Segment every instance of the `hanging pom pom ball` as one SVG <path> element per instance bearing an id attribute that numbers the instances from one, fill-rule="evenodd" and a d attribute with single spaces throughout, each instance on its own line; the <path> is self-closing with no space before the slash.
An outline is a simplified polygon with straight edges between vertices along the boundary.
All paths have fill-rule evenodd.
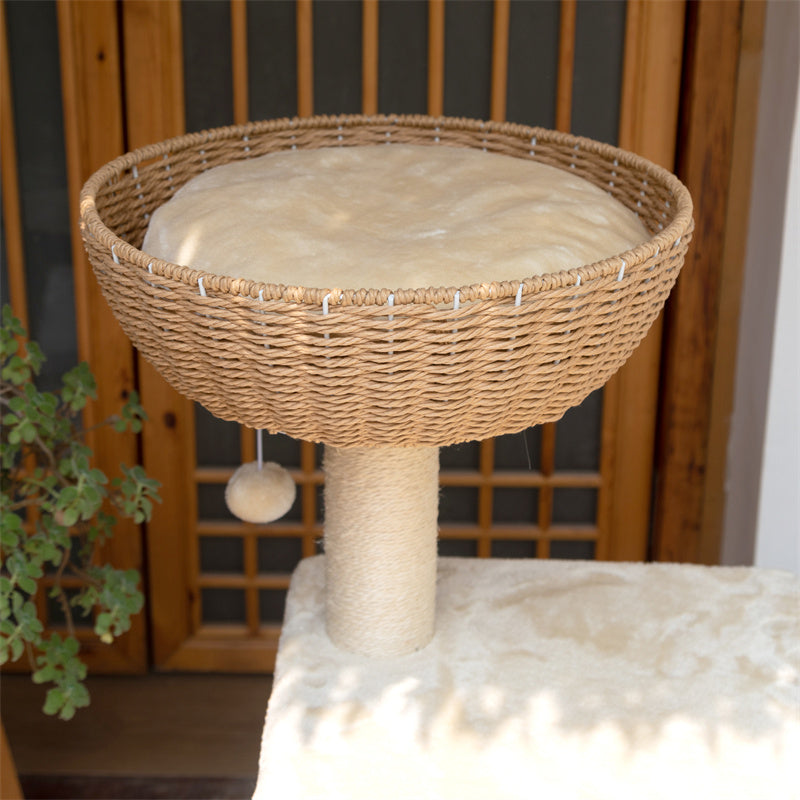
<path id="1" fill-rule="evenodd" d="M 287 513 L 294 503 L 297 487 L 286 469 L 273 462 L 264 463 L 259 469 L 259 462 L 250 462 L 239 467 L 228 482 L 225 493 L 226 503 L 231 513 L 246 522 L 257 523 L 266 523 L 274 521 Z"/>

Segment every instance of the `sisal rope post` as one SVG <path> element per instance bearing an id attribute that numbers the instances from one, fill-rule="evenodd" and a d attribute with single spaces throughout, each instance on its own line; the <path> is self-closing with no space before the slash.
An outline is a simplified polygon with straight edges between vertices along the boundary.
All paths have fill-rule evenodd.
<path id="1" fill-rule="evenodd" d="M 343 649 L 373 657 L 388 657 L 411 653 L 425 646 L 433 636 L 436 576 L 438 503 L 438 447 L 342 448 L 327 446 L 325 450 L 325 476 L 326 625 L 331 640 Z"/>

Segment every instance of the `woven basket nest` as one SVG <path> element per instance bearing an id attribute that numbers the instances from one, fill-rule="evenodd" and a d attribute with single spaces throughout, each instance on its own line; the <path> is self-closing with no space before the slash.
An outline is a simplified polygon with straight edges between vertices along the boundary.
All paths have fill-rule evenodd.
<path id="1" fill-rule="evenodd" d="M 343 116 L 276 120 L 222 128 L 179 137 L 126 154 L 101 168 L 86 183 L 80 199 L 81 232 L 103 294 L 134 344 L 173 387 L 223 419 L 337 447 L 443 445 L 519 431 L 531 425 L 556 420 L 609 379 L 623 365 L 659 313 L 680 271 L 693 229 L 691 200 L 685 187 L 669 172 L 631 153 L 586 139 L 516 124 L 415 116 Z M 639 215 L 652 238 L 635 248 L 598 263 L 523 280 L 412 290 L 283 286 L 236 279 L 162 261 L 139 250 L 151 214 L 191 178 L 211 167 L 280 150 L 376 144 L 385 142 L 476 148 L 517 158 L 533 159 L 577 174 L 605 190 Z"/>

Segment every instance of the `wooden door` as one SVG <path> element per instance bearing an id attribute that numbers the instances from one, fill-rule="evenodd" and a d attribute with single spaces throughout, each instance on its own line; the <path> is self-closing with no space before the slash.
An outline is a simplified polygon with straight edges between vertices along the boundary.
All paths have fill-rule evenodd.
<path id="1" fill-rule="evenodd" d="M 32 4 L 4 0 L 10 15 L 11 70 L 4 67 L 3 110 L 4 281 L 15 307 L 41 318 L 43 303 L 31 290 L 39 259 L 21 204 L 15 166 L 23 183 L 34 166 L 25 152 L 30 126 L 50 124 L 48 144 L 63 137 L 62 183 L 68 184 L 62 212 L 75 220 L 77 190 L 93 168 L 126 150 L 190 130 L 262 118 L 317 113 L 423 113 L 503 119 L 571 131 L 625 147 L 686 174 L 696 198 L 705 192 L 703 164 L 716 167 L 716 213 L 708 202 L 696 236 L 715 246 L 741 221 L 747 195 L 748 135 L 745 108 L 757 89 L 758 4 L 572 0 L 326 0 L 212 0 L 208 2 L 83 0 Z M 151 418 L 139 440 L 97 444 L 98 457 L 107 466 L 140 454 L 147 471 L 162 481 L 164 502 L 144 532 L 134 527 L 119 531 L 112 556 L 120 566 L 147 567 L 148 608 L 118 655 L 106 656 L 108 669 L 142 669 L 147 662 L 145 623 L 150 626 L 150 663 L 161 669 L 247 671 L 272 669 L 286 588 L 295 563 L 320 549 L 323 515 L 320 446 L 275 435 L 266 438 L 267 457 L 289 466 L 299 486 L 298 501 L 286 518 L 268 526 L 251 526 L 229 517 L 221 497 L 225 483 L 239 462 L 255 459 L 254 432 L 215 419 L 174 392 L 133 350 L 112 319 L 88 269 L 73 221 L 71 247 L 74 350 L 94 367 L 101 389 L 97 413 L 135 385 Z M 659 320 L 634 357 L 606 387 L 554 425 L 442 450 L 441 553 L 480 556 L 643 560 L 650 554 L 654 464 L 660 464 L 656 556 L 690 557 L 675 547 L 662 521 L 678 512 L 669 499 L 709 488 L 664 446 L 657 462 L 654 442 L 694 436 L 704 456 L 725 446 L 717 421 L 724 409 L 725 375 L 705 390 L 711 404 L 677 414 L 669 410 L 707 360 L 675 360 L 675 341 L 682 347 L 698 331 L 714 332 L 736 302 L 735 291 L 713 319 L 691 318 L 692 305 L 707 273 L 720 274 L 715 261 L 684 282 L 666 336 Z M 26 122 L 24 64 L 48 45 L 59 44 L 48 122 Z M 696 522 L 711 506 L 693 503 L 694 546 L 713 540 Z M 707 128 L 719 124 L 732 132 L 721 154 Z M 674 377 L 659 399 L 659 375 L 664 362 Z M 714 93 L 724 98 L 708 116 L 700 113 Z M 729 181 L 739 181 L 736 202 L 728 203 Z M 725 341 L 713 335 L 703 354 Z M 713 546 L 700 545 L 713 561 Z M 713 59 L 721 45 L 726 58 Z"/>

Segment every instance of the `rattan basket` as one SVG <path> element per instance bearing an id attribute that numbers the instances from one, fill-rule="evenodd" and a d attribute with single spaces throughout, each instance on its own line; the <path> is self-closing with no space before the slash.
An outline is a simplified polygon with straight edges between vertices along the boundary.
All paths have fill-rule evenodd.
<path id="1" fill-rule="evenodd" d="M 129 153 L 105 165 L 88 180 L 81 195 L 81 232 L 102 291 L 130 339 L 173 387 L 223 419 L 335 446 L 443 445 L 519 431 L 534 424 L 557 420 L 619 369 L 650 328 L 678 276 L 693 230 L 689 192 L 673 175 L 636 155 L 586 139 L 514 124 L 415 116 L 342 116 L 270 121 L 217 129 L 179 137 Z M 188 180 L 210 167 L 287 148 L 339 147 L 390 142 L 477 148 L 511 157 L 533 159 L 573 172 L 607 191 L 639 215 L 652 238 L 630 251 L 582 268 L 516 281 L 418 289 L 283 286 L 226 277 L 159 260 L 139 250 L 151 214 Z"/>

